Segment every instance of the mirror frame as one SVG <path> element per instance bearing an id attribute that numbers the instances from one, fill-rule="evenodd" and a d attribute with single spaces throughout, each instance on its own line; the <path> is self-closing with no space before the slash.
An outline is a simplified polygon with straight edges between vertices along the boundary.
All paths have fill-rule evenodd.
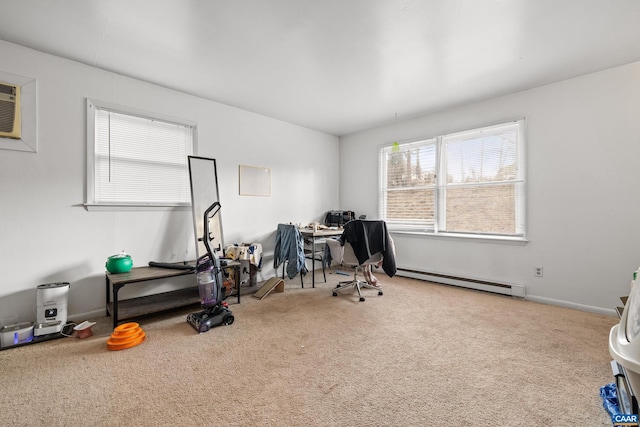
<path id="1" fill-rule="evenodd" d="M 216 163 L 216 159 L 196 156 L 188 156 L 193 221 L 197 260 L 208 252 L 207 247 L 216 252 L 222 252 L 224 245 L 221 216 Z M 219 209 L 211 209 L 216 202 Z M 207 220 L 207 227 L 204 226 Z"/>

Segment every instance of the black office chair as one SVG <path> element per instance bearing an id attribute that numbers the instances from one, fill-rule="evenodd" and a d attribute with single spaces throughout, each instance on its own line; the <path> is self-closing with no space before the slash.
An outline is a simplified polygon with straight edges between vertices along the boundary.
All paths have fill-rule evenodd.
<path id="1" fill-rule="evenodd" d="M 358 291 L 359 301 L 366 301 L 361 292 L 361 288 L 369 288 L 378 290 L 378 295 L 383 295 L 383 290 L 371 272 L 372 265 L 379 265 L 390 278 L 396 274 L 395 249 L 392 240 L 387 230 L 385 221 L 379 220 L 352 220 L 345 224 L 341 242 L 343 246 L 342 263 L 355 267 L 353 279 L 348 281 L 339 282 L 333 290 L 333 296 L 337 296 L 339 292 L 345 289 L 354 288 Z M 366 280 L 358 280 L 359 271 Z"/>
<path id="2" fill-rule="evenodd" d="M 369 259 L 362 263 L 359 262 L 354 252 L 352 245 L 347 242 L 344 246 L 343 256 L 342 260 L 343 264 L 354 267 L 354 272 L 353 279 L 348 281 L 339 282 L 333 291 L 333 296 L 338 296 L 338 292 L 347 289 L 356 288 L 359 297 L 359 301 L 366 301 L 361 292 L 362 288 L 378 289 L 378 295 L 384 295 L 381 286 L 375 286 L 369 283 L 365 280 L 358 280 L 358 271 L 364 276 L 366 268 L 370 270 L 372 265 L 379 264 L 382 259 L 382 253 L 378 252 L 372 255 Z"/>

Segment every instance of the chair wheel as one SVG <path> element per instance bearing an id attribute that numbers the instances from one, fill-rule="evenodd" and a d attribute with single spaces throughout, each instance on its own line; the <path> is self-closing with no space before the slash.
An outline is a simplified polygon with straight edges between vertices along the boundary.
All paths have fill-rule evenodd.
<path id="1" fill-rule="evenodd" d="M 378 294 L 379 295 L 383 295 L 383 291 L 379 291 Z"/>
<path id="2" fill-rule="evenodd" d="M 337 293 L 335 292 L 334 291 L 332 295 L 335 297 L 337 296 Z"/>
<path id="3" fill-rule="evenodd" d="M 360 297 L 359 300 L 360 301 L 362 302 L 366 300 L 365 299 L 364 297 Z"/>

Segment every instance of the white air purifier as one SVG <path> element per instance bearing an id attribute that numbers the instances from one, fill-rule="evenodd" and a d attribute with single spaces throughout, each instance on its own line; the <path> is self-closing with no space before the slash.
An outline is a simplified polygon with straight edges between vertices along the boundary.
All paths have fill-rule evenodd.
<path id="1" fill-rule="evenodd" d="M 70 286 L 68 282 L 59 282 L 55 283 L 44 284 L 37 286 L 36 295 L 37 302 L 36 309 L 36 324 L 33 331 L 34 336 L 39 336 L 60 333 L 67 321 L 67 310 L 68 294 Z"/>
<path id="2" fill-rule="evenodd" d="M 631 390 L 627 390 L 635 395 L 640 392 L 640 284 L 633 281 L 630 293 L 621 316 L 619 324 L 613 326 L 610 332 L 609 343 L 609 352 L 615 361 L 624 368 L 626 380 L 630 386 Z M 619 395 L 623 390 L 618 390 Z"/>

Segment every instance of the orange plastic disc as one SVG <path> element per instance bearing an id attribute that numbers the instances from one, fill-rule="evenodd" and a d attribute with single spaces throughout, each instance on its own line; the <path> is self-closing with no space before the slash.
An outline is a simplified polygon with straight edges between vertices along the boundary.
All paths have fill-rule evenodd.
<path id="1" fill-rule="evenodd" d="M 124 323 L 119 325 L 115 328 L 114 329 L 114 333 L 119 334 L 126 333 L 131 331 L 139 327 L 139 324 L 135 322 L 131 322 L 127 323 Z"/>
<path id="2" fill-rule="evenodd" d="M 143 335 L 131 342 L 125 344 L 115 345 L 109 345 L 108 343 L 107 347 L 109 350 L 116 351 L 125 349 L 133 347 L 138 345 L 144 341 L 145 339 L 145 335 Z"/>
<path id="3" fill-rule="evenodd" d="M 107 341 L 107 345 L 123 345 L 128 344 L 137 340 L 140 338 L 145 336 L 145 335 L 144 331 L 140 330 L 139 332 L 133 335 L 124 337 L 113 337 L 113 336 L 109 339 Z"/>
<path id="4" fill-rule="evenodd" d="M 121 350 L 133 347 L 144 341 L 146 336 L 139 324 L 134 322 L 129 322 L 117 326 L 107 341 L 107 348 L 110 350 Z"/>
<path id="5" fill-rule="evenodd" d="M 133 335 L 137 333 L 143 329 L 139 327 L 134 327 L 136 328 L 132 328 L 122 331 L 114 331 L 112 334 L 113 337 L 125 337 Z"/>

